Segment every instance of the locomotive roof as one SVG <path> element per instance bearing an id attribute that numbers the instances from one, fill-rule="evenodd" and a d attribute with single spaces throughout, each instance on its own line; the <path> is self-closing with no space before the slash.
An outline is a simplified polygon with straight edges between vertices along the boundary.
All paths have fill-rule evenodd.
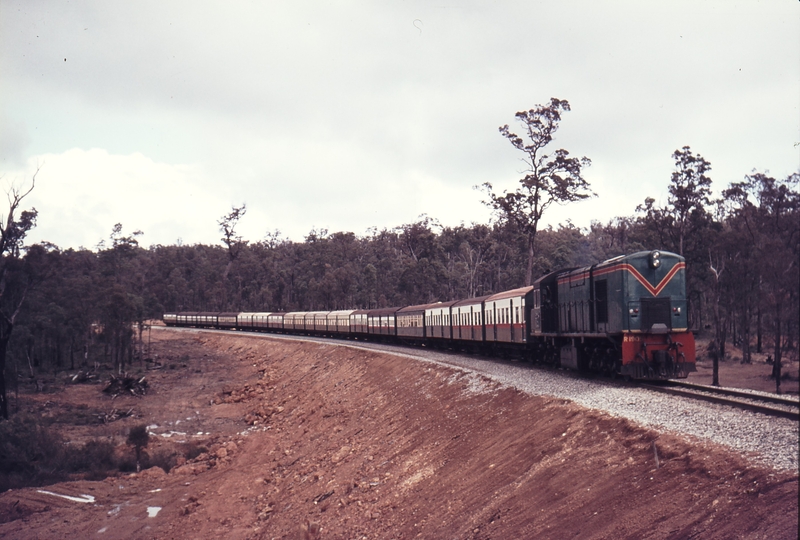
<path id="1" fill-rule="evenodd" d="M 585 272 L 593 271 L 615 265 L 630 263 L 632 264 L 639 261 L 646 260 L 655 252 L 659 253 L 661 259 L 674 259 L 679 261 L 684 261 L 683 257 L 672 252 L 657 250 L 650 250 L 646 251 L 641 251 L 626 255 L 621 255 L 604 261 L 595 265 L 588 266 L 577 268 L 565 269 L 558 272 L 559 276 L 575 275 Z M 545 276 L 538 281 L 542 280 L 549 276 Z"/>
<path id="2" fill-rule="evenodd" d="M 672 252 L 655 249 L 651 250 L 641 251 L 626 255 L 622 255 L 609 259 L 598 264 L 595 266 L 599 267 L 624 261 L 646 259 L 654 252 L 658 252 L 662 258 L 671 258 L 684 259 L 679 255 Z"/>

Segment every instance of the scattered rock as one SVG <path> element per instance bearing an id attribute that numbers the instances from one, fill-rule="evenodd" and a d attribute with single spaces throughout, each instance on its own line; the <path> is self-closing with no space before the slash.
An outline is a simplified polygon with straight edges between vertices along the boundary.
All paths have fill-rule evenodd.
<path id="1" fill-rule="evenodd" d="M 166 477 L 167 473 L 159 466 L 155 466 L 140 472 L 140 478 L 150 478 L 154 479 Z"/>
<path id="2" fill-rule="evenodd" d="M 331 461 L 335 464 L 340 462 L 351 453 L 351 448 L 349 445 L 344 446 L 331 457 Z"/>

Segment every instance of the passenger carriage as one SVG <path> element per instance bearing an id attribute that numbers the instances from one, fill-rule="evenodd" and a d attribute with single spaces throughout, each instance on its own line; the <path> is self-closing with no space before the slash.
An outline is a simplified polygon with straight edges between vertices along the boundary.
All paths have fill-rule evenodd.
<path id="1" fill-rule="evenodd" d="M 369 310 L 356 310 L 351 313 L 349 322 L 350 326 L 350 334 L 356 337 L 368 335 L 369 331 L 368 320 L 368 316 Z"/>
<path id="2" fill-rule="evenodd" d="M 526 313 L 532 305 L 534 286 L 529 286 L 491 295 L 484 301 L 485 339 L 487 343 L 511 343 L 522 344 L 526 342 L 530 329 L 529 325 L 530 317 L 526 317 Z"/>
<path id="3" fill-rule="evenodd" d="M 284 320 L 285 312 L 270 312 L 267 317 L 267 328 L 272 331 L 282 331 L 284 328 Z"/>
<path id="4" fill-rule="evenodd" d="M 451 313 L 452 339 L 462 341 L 479 342 L 483 342 L 485 338 L 484 334 L 483 317 L 483 303 L 490 296 L 483 296 L 466 300 L 458 301 L 451 306 Z"/>
<path id="5" fill-rule="evenodd" d="M 425 324 L 428 338 L 439 342 L 443 340 L 449 340 L 453 339 L 453 335 L 451 321 L 451 307 L 458 301 L 451 301 L 449 302 L 430 304 L 425 308 Z"/>
<path id="6" fill-rule="evenodd" d="M 425 316 L 426 309 L 431 304 L 424 304 L 422 305 L 408 306 L 397 311 L 396 315 L 397 333 L 397 337 L 409 338 L 419 341 L 429 337 L 426 331 Z"/>
<path id="7" fill-rule="evenodd" d="M 305 331 L 305 312 L 286 312 L 283 317 L 284 329 L 292 331 Z"/>
<path id="8" fill-rule="evenodd" d="M 215 326 L 222 329 L 235 329 L 237 326 L 237 321 L 239 313 L 231 312 L 225 312 L 217 314 L 217 322 Z"/>
<path id="9" fill-rule="evenodd" d="M 342 336 L 346 336 L 350 334 L 350 317 L 354 310 L 338 310 L 336 311 L 332 311 L 327 314 L 327 323 L 328 333 Z"/>
<path id="10" fill-rule="evenodd" d="M 386 336 L 393 337 L 397 335 L 396 318 L 396 314 L 399 308 L 388 308 L 369 310 L 367 312 L 367 322 L 368 332 L 370 336 Z"/>

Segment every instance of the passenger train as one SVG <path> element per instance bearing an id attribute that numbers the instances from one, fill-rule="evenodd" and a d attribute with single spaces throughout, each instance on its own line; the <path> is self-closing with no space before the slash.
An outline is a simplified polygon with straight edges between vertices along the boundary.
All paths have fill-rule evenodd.
<path id="1" fill-rule="evenodd" d="M 514 354 L 530 361 L 583 371 L 591 371 L 643 380 L 683 378 L 696 369 L 694 335 L 688 330 L 685 259 L 677 254 L 655 250 L 620 256 L 588 267 L 557 270 L 541 277 L 533 285 L 476 298 L 403 307 L 359 310 L 296 312 L 258 312 L 220 313 L 198 312 L 164 313 L 163 320 L 167 326 L 259 331 L 400 342 L 440 348 L 465 349 Z"/>

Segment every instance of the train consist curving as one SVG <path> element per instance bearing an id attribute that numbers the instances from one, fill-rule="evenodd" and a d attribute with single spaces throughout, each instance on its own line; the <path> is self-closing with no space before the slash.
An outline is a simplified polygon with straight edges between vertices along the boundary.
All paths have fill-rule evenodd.
<path id="1" fill-rule="evenodd" d="M 481 297 L 449 302 L 381 309 L 303 312 L 259 312 L 219 313 L 197 312 L 165 313 L 163 319 L 167 326 L 176 326 L 274 332 L 402 342 L 441 348 L 462 348 L 519 355 L 530 361 L 645 380 L 683 378 L 696 369 L 694 336 L 688 329 L 684 258 L 671 252 L 644 251 L 611 259 L 589 267 L 559 270 L 543 276 L 530 286 Z"/>

